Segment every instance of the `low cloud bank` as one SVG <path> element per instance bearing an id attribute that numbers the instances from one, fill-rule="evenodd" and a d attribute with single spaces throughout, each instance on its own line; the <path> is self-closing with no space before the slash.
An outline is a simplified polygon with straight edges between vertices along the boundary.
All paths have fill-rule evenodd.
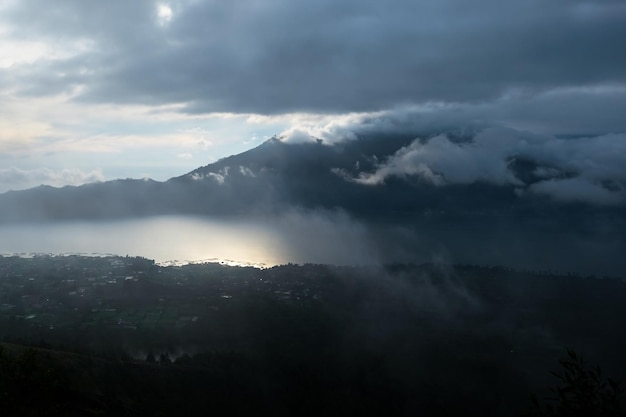
<path id="1" fill-rule="evenodd" d="M 329 115 L 325 116 L 311 115 L 295 119 L 291 127 L 276 135 L 282 142 L 292 144 L 318 142 L 329 145 L 357 139 L 369 135 L 388 135 L 414 133 L 424 133 L 454 131 L 459 134 L 465 134 L 479 131 L 487 126 L 472 114 L 468 113 L 447 105 L 430 104 L 426 106 L 409 106 L 374 112 L 351 113 L 339 115 Z"/>
<path id="2" fill-rule="evenodd" d="M 418 177 L 426 182 L 436 186 L 482 182 L 516 187 L 518 194 L 534 194 L 545 195 L 560 201 L 615 205 L 626 204 L 626 133 L 559 135 L 516 129 L 503 125 L 484 122 L 473 113 L 464 111 L 455 112 L 448 106 L 438 107 L 434 105 L 426 108 L 407 108 L 371 113 L 354 114 L 309 121 L 295 125 L 280 134 L 279 139 L 286 143 L 320 142 L 327 145 L 335 145 L 365 137 L 404 135 L 415 139 L 391 155 L 374 155 L 378 162 L 375 170 L 363 171 L 355 175 L 336 168 L 334 172 L 349 181 L 371 186 L 380 185 L 391 177 Z"/>
<path id="3" fill-rule="evenodd" d="M 545 194 L 562 201 L 577 201 L 601 204 L 624 204 L 626 200 L 626 134 L 614 134 L 592 137 L 565 139 L 502 128 L 489 128 L 480 132 L 470 141 L 456 141 L 443 134 L 430 139 L 415 139 L 409 146 L 404 147 L 378 166 L 374 172 L 362 172 L 353 181 L 368 185 L 378 185 L 390 177 L 418 176 L 430 183 L 439 186 L 450 184 L 467 184 L 481 181 L 498 185 L 514 185 L 520 193 L 530 193 Z"/>

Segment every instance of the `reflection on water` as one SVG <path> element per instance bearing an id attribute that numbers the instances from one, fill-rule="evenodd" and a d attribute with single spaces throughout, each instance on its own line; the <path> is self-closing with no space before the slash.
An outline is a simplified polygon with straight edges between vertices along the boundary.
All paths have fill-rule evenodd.
<path id="1" fill-rule="evenodd" d="M 0 226 L 0 233 L 3 237 L 0 243 L 0 253 L 93 253 L 142 256 L 159 262 L 176 261 L 198 261 L 208 259 L 230 260 L 255 264 L 274 265 L 286 261 L 281 255 L 281 243 L 271 229 L 254 224 L 235 221 L 215 221 L 190 217 L 156 217 L 156 218 L 103 222 L 78 222 Z"/>
<path id="2" fill-rule="evenodd" d="M 168 216 L 118 221 L 96 222 L 73 222 L 9 225 L 0 225 L 0 253 L 11 254 L 45 253 L 56 254 L 76 253 L 87 254 L 108 254 L 142 256 L 163 263 L 182 263 L 204 261 L 219 261 L 231 264 L 243 264 L 261 266 L 269 266 L 291 262 L 333 263 L 344 264 L 359 263 L 371 257 L 360 230 L 353 222 L 341 220 L 341 224 L 327 216 L 311 215 L 304 222 L 299 214 L 291 213 L 278 218 L 249 220 L 233 219 L 228 220 L 181 216 Z"/>

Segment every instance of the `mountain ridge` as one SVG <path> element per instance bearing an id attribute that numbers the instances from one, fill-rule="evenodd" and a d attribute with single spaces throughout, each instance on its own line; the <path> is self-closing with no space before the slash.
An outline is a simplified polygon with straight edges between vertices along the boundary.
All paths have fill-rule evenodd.
<path id="1" fill-rule="evenodd" d="M 599 206 L 579 201 L 560 201 L 545 195 L 524 191 L 542 181 L 548 185 L 555 180 L 571 178 L 575 175 L 522 156 L 507 157 L 504 172 L 511 178 L 498 180 L 482 179 L 441 182 L 446 180 L 445 172 L 423 168 L 415 172 L 406 156 L 428 151 L 424 146 L 443 140 L 437 131 L 429 135 L 403 134 L 362 135 L 358 138 L 330 144 L 319 140 L 301 143 L 288 143 L 275 136 L 256 147 L 236 155 L 232 155 L 162 182 L 149 179 L 122 179 L 57 188 L 42 186 L 20 191 L 12 191 L 0 195 L 0 222 L 115 218 L 175 214 L 223 215 L 235 213 L 277 212 L 287 207 L 302 207 L 310 209 L 341 209 L 360 217 L 370 218 L 409 217 L 444 217 L 561 216 L 565 211 L 570 215 L 587 215 L 591 213 L 621 213 L 620 206 Z M 473 143 L 466 135 L 450 133 L 445 139 L 450 151 L 472 149 Z M 605 181 L 607 188 L 620 186 Z"/>

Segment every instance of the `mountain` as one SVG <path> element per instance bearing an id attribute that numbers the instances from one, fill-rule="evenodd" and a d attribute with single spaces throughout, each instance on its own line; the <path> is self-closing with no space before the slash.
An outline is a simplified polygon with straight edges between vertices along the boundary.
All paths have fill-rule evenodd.
<path id="1" fill-rule="evenodd" d="M 352 140 L 330 143 L 315 139 L 302 143 L 291 143 L 283 138 L 275 137 L 248 151 L 228 157 L 163 182 L 127 179 L 59 188 L 45 186 L 0 194 L 0 223 L 70 220 L 103 220 L 165 215 L 277 217 L 293 209 L 308 213 L 339 213 L 363 226 L 379 252 L 395 254 L 404 251 L 450 251 L 456 261 L 512 264 L 518 267 L 553 264 L 549 259 L 558 258 L 560 267 L 622 274 L 626 272 L 626 263 L 619 254 L 626 249 L 626 212 L 624 208 L 626 184 L 619 174 L 623 171 L 619 154 L 593 154 L 594 146 L 604 145 L 590 140 L 562 139 L 503 129 L 476 133 L 472 131 L 421 132 L 408 134 L 364 134 Z M 590 157 L 605 158 L 605 163 L 589 164 Z"/>
<path id="2" fill-rule="evenodd" d="M 378 183 L 371 184 L 372 173 L 407 150 L 415 140 L 415 134 L 399 135 L 373 135 L 334 144 L 326 144 L 320 140 L 296 144 L 286 143 L 275 137 L 248 151 L 225 158 L 164 182 L 128 179 L 59 188 L 44 186 L 22 191 L 12 191 L 0 195 L 0 222 L 75 219 L 99 219 L 171 214 L 201 214 L 220 215 L 238 213 L 276 212 L 288 207 L 342 209 L 358 217 L 369 219 L 386 220 L 390 218 L 433 221 L 438 218 L 453 219 L 470 217 L 474 219 L 514 218 L 557 218 L 579 223 L 581 218 L 598 215 L 623 217 L 621 207 L 593 205 L 578 201 L 558 201 L 541 194 L 520 194 L 519 182 L 529 186 L 546 179 L 538 174 L 541 167 L 534 161 L 522 158 L 512 158 L 507 161 L 507 173 L 518 182 L 470 181 L 451 182 L 442 187 L 418 171 L 389 175 Z M 471 140 L 463 136 L 448 134 L 456 144 Z M 563 172 L 553 169 L 553 176 L 567 176 Z"/>

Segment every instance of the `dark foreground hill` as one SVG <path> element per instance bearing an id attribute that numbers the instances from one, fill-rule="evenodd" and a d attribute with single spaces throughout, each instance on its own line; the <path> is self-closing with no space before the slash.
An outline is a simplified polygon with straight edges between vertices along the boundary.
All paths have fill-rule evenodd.
<path id="1" fill-rule="evenodd" d="M 256 392 L 263 388 L 254 386 L 249 376 L 259 370 L 247 369 L 251 364 L 240 355 L 228 353 L 210 355 L 210 363 L 154 363 L 111 357 L 102 357 L 59 350 L 11 344 L 0 344 L 0 386 L 3 394 L 0 400 L 0 410 L 3 415 L 18 416 L 173 416 L 197 416 L 209 414 L 230 415 L 272 415 L 272 401 L 259 396 Z"/>
<path id="2" fill-rule="evenodd" d="M 607 376 L 626 380 L 624 324 L 626 285 L 621 279 L 516 271 L 498 267 L 456 266 L 433 264 L 360 268 L 317 265 L 286 265 L 265 270 L 229 267 L 213 264 L 161 267 L 143 258 L 36 257 L 32 259 L 0 258 L 3 287 L 0 316 L 0 338 L 42 347 L 33 358 L 22 348 L 5 345 L 5 385 L 11 388 L 2 403 L 21 414 L 54 405 L 61 415 L 156 416 L 237 415 L 306 416 L 322 415 L 405 416 L 419 415 L 518 416 L 530 405 L 531 394 L 548 395 L 546 388 L 557 383 L 549 372 L 557 369 L 566 347 L 574 348 L 593 364 L 599 363 Z"/>

